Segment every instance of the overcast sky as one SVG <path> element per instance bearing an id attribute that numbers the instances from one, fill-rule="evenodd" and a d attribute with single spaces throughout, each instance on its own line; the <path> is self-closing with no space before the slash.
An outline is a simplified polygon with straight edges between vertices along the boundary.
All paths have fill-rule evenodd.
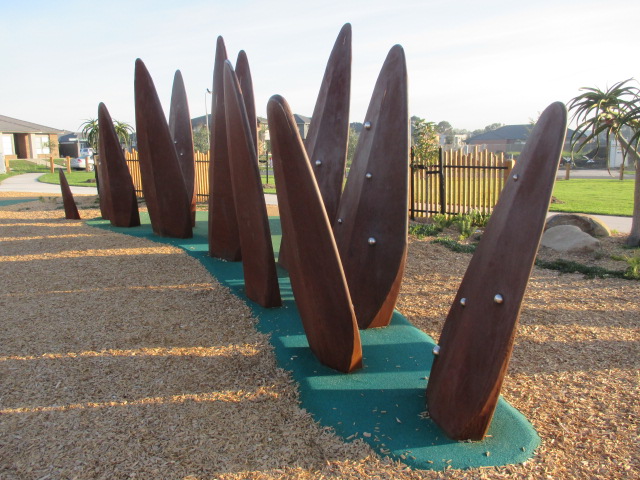
<path id="1" fill-rule="evenodd" d="M 233 63 L 240 49 L 247 51 L 253 78 L 258 115 L 266 117 L 266 103 L 273 93 L 285 96 L 295 113 L 311 116 L 330 50 L 343 23 L 350 22 L 353 28 L 351 121 L 363 121 L 376 78 L 388 51 L 395 43 L 404 46 L 408 65 L 410 114 L 434 121 L 448 120 L 455 128 L 476 129 L 492 123 L 526 124 L 554 100 L 568 102 L 584 85 L 605 88 L 630 77 L 640 78 L 638 55 L 640 45 L 637 24 L 640 14 L 640 1 L 634 0 L 445 1 L 377 0 L 304 1 L 210 0 L 108 0 L 100 1 L 0 0 L 0 114 L 60 129 L 76 131 L 83 120 L 97 116 L 98 102 L 105 102 L 113 118 L 134 124 L 133 72 L 136 57 L 147 64 L 167 114 L 174 71 L 180 69 L 185 80 L 192 118 L 203 115 L 211 105 L 205 89 L 211 88 L 216 36 L 222 35 Z"/>

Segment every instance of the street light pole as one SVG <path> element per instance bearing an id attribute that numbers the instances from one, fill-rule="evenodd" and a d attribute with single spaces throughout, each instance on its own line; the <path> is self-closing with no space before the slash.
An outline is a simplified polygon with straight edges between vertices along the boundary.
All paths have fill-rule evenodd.
<path id="1" fill-rule="evenodd" d="M 211 90 L 207 88 L 205 94 L 205 118 L 207 131 L 209 146 L 211 142 L 210 134 L 209 117 L 207 108 L 208 100 L 207 94 L 212 94 Z"/>

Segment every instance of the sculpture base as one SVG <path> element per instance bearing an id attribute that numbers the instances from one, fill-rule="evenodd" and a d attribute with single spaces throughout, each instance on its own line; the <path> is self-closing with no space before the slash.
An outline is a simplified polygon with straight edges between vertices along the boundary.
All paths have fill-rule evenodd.
<path id="1" fill-rule="evenodd" d="M 431 351 L 436 342 L 412 325 L 396 311 L 388 327 L 360 331 L 365 368 L 349 374 L 342 374 L 320 364 L 309 349 L 293 297 L 287 273 L 279 268 L 278 274 L 284 308 L 266 309 L 246 299 L 244 293 L 242 264 L 217 260 L 208 255 L 206 212 L 197 212 L 197 222 L 192 239 L 161 238 L 153 235 L 147 214 L 141 212 L 142 227 L 117 228 L 102 220 L 90 220 L 87 224 L 180 247 L 199 260 L 218 281 L 247 302 L 258 321 L 259 330 L 270 335 L 279 366 L 289 370 L 299 386 L 301 404 L 321 425 L 333 428 L 337 434 L 348 441 L 361 438 L 382 456 L 388 456 L 417 469 L 442 470 L 447 468 L 464 469 L 520 463 L 530 459 L 541 440 L 525 417 L 501 397 L 486 439 L 480 442 L 459 442 L 448 439 L 434 422 L 423 416 L 426 409 L 425 389 L 433 358 Z M 270 224 L 275 251 L 279 249 L 280 235 L 279 219 L 271 216 Z"/>

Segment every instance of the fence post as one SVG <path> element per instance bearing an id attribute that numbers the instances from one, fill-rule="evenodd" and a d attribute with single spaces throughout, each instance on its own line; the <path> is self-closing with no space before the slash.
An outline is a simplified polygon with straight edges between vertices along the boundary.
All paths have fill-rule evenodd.
<path id="1" fill-rule="evenodd" d="M 66 158 L 66 169 L 67 173 L 71 173 L 70 157 L 68 155 Z"/>
<path id="2" fill-rule="evenodd" d="M 10 162 L 10 160 L 6 157 L 4 157 L 4 159 L 6 170 L 7 173 L 11 171 Z"/>
<path id="3" fill-rule="evenodd" d="M 569 180 L 570 178 L 571 161 L 566 163 L 565 174 L 565 180 Z"/>
<path id="4" fill-rule="evenodd" d="M 439 179 L 440 201 L 440 213 L 445 215 L 446 211 L 446 192 L 445 185 L 444 168 L 443 151 L 441 146 L 439 149 L 438 172 Z"/>
<path id="5" fill-rule="evenodd" d="M 515 161 L 513 160 L 508 160 L 503 162 L 506 167 L 503 178 L 505 185 L 507 181 L 511 173 L 511 172 L 515 165 Z"/>
<path id="6" fill-rule="evenodd" d="M 410 197 L 411 201 L 410 210 L 410 218 L 413 222 L 415 219 L 415 209 L 414 186 L 414 148 L 412 145 L 410 148 L 410 175 L 409 179 L 410 183 Z"/>
<path id="7" fill-rule="evenodd" d="M 49 158 L 50 168 L 50 172 L 53 173 L 54 173 L 54 163 L 53 158 L 51 155 Z"/>
<path id="8" fill-rule="evenodd" d="M 85 168 L 86 172 L 90 172 L 89 159 L 91 157 L 87 156 L 85 158 Z"/>

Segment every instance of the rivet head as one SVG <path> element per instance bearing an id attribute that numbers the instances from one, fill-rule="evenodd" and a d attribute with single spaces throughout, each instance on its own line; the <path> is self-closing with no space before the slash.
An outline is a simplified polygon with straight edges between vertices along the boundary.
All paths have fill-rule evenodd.
<path id="1" fill-rule="evenodd" d="M 342 224 L 343 223 L 343 219 L 342 218 L 338 218 L 337 220 L 338 224 Z"/>
<path id="2" fill-rule="evenodd" d="M 371 128 L 371 123 L 370 121 L 366 121 L 363 126 L 366 130 L 370 130 Z"/>
<path id="3" fill-rule="evenodd" d="M 514 181 L 517 181 L 519 179 L 519 175 L 518 174 L 514 174 L 512 177 Z"/>
<path id="4" fill-rule="evenodd" d="M 368 244 L 371 245 L 375 245 L 376 243 L 376 239 L 374 237 L 370 237 L 368 240 Z"/>
<path id="5" fill-rule="evenodd" d="M 466 307 L 466 300 L 467 302 L 466 298 L 461 298 L 460 301 L 460 305 L 464 307 L 465 305 Z"/>
<path id="6" fill-rule="evenodd" d="M 496 304 L 500 304 L 504 303 L 504 299 L 502 295 L 498 294 L 497 293 L 494 297 L 494 301 Z"/>
<path id="7" fill-rule="evenodd" d="M 321 166 L 322 162 L 321 160 L 316 160 L 315 163 L 316 166 Z"/>
<path id="8" fill-rule="evenodd" d="M 368 173 L 367 172 L 365 176 L 367 179 L 371 179 L 372 178 L 372 174 L 369 172 Z"/>
<path id="9" fill-rule="evenodd" d="M 177 144 L 178 143 L 177 140 L 174 140 L 174 144 Z"/>
<path id="10" fill-rule="evenodd" d="M 433 355 L 438 356 L 440 352 L 440 347 L 439 345 L 435 345 L 432 351 Z"/>

